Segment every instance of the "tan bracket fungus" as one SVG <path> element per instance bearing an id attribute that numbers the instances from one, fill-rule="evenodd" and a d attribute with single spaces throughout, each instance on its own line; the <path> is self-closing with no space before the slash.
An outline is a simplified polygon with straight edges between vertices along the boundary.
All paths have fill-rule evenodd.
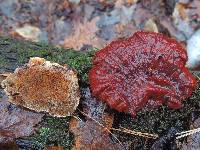
<path id="1" fill-rule="evenodd" d="M 43 58 L 35 57 L 30 59 L 28 63 L 22 67 L 17 68 L 14 73 L 10 75 L 2 82 L 2 86 L 6 92 L 9 97 L 9 101 L 14 104 L 22 106 L 30 109 L 39 112 L 43 111 L 48 113 L 53 116 L 62 117 L 70 116 L 74 111 L 79 104 L 80 94 L 78 82 L 77 73 L 69 68 L 68 66 L 62 66 L 56 63 L 52 63 L 49 61 L 47 61 Z"/>

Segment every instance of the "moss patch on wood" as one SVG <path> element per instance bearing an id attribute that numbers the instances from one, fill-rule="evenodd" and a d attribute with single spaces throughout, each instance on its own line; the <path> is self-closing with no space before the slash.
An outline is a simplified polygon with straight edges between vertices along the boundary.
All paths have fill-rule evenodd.
<path id="1" fill-rule="evenodd" d="M 87 74 L 91 66 L 91 60 L 95 50 L 93 49 L 87 52 L 81 52 L 70 49 L 66 49 L 60 48 L 42 43 L 35 43 L 27 41 L 21 41 L 4 37 L 0 37 L 0 73 L 14 71 L 17 67 L 27 63 L 30 57 L 42 57 L 50 61 L 59 63 L 60 64 L 68 64 L 72 68 L 78 71 L 78 75 L 80 80 L 80 85 L 84 85 L 84 86 L 88 84 L 88 79 Z M 41 150 L 45 148 L 45 145 L 57 145 L 62 146 L 66 149 L 70 149 L 72 145 L 73 141 L 73 134 L 68 131 L 68 126 L 70 117 L 62 118 L 56 118 L 48 116 L 44 117 L 39 129 L 33 136 L 25 138 L 18 139 L 17 142 L 21 147 L 32 149 L 37 149 Z"/>
<path id="2" fill-rule="evenodd" d="M 1 68 L 0 72 L 7 71 L 13 71 L 16 67 L 28 62 L 29 58 L 32 57 L 42 57 L 50 61 L 56 62 L 60 64 L 67 64 L 78 71 L 80 79 L 84 82 L 87 82 L 87 73 L 91 66 L 91 60 L 93 55 L 96 50 L 97 49 L 93 49 L 87 52 L 83 52 L 85 53 L 71 49 L 66 49 L 53 46 L 42 43 L 35 43 L 27 41 L 21 41 L 8 38 L 6 38 L 0 37 L 0 64 Z"/>
<path id="3" fill-rule="evenodd" d="M 56 62 L 62 64 L 67 64 L 78 71 L 80 82 L 80 87 L 88 86 L 88 81 L 87 74 L 91 67 L 91 61 L 94 54 L 96 50 L 92 50 L 87 52 L 81 52 L 75 51 L 71 49 L 64 49 L 41 43 L 34 43 L 26 41 L 20 41 L 7 38 L 0 37 L 0 73 L 6 71 L 14 71 L 15 68 L 27 62 L 30 57 L 42 57 L 48 60 Z M 114 111 L 115 115 L 115 119 L 113 127 L 118 128 L 123 127 L 137 131 L 143 132 L 154 133 L 159 134 L 159 136 L 163 135 L 169 128 L 175 126 L 183 130 L 187 130 L 191 121 L 193 116 L 199 116 L 200 112 L 200 86 L 197 89 L 189 99 L 185 101 L 182 108 L 177 110 L 173 110 L 168 108 L 164 106 L 152 110 L 144 109 L 138 112 L 136 119 L 126 114 Z M 70 117 L 62 118 L 57 118 L 45 116 L 40 126 L 39 132 L 28 138 L 18 139 L 18 143 L 23 146 L 27 146 L 26 143 L 28 143 L 30 149 L 44 149 L 45 145 L 59 145 L 64 147 L 69 150 L 73 143 L 73 134 L 68 131 L 68 128 Z M 135 149 L 140 149 L 144 148 L 145 143 L 146 139 L 140 137 L 132 136 L 118 132 L 113 132 L 119 139 L 123 143 L 130 141 L 130 148 Z M 153 142 L 151 139 L 150 146 Z"/>

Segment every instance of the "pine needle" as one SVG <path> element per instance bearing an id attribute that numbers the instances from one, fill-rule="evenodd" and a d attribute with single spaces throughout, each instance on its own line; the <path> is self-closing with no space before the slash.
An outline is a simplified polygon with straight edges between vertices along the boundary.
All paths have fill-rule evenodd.
<path id="1" fill-rule="evenodd" d="M 190 135 L 195 134 L 199 132 L 200 132 L 200 128 L 195 128 L 197 129 L 194 129 L 186 131 L 181 132 L 176 134 L 177 135 L 176 139 L 180 139 L 186 137 Z"/>
<path id="2" fill-rule="evenodd" d="M 111 130 L 116 131 L 122 132 L 136 136 L 145 137 L 143 138 L 148 138 L 157 139 L 158 137 L 158 135 L 156 134 L 145 133 L 131 130 L 121 127 L 123 128 L 119 129 L 111 128 Z"/>

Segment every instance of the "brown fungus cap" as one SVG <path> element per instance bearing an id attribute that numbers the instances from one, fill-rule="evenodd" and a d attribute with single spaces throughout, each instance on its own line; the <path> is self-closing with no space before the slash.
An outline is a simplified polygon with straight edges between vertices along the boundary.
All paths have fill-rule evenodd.
<path id="1" fill-rule="evenodd" d="M 41 112 L 42 111 L 47 112 L 51 115 L 59 117 L 63 117 L 71 115 L 79 104 L 80 95 L 79 90 L 78 82 L 77 73 L 66 66 L 64 67 L 56 63 L 52 63 L 42 58 L 35 57 L 30 59 L 28 64 L 27 64 L 22 67 L 16 69 L 14 73 L 8 76 L 2 83 L 2 87 L 4 87 L 6 92 L 9 97 L 9 101 L 14 104 L 22 106 L 28 108 L 37 112 Z"/>

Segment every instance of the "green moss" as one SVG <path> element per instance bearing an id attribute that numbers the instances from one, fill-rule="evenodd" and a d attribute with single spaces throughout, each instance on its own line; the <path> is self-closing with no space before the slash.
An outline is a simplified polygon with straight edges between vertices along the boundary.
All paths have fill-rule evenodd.
<path id="1" fill-rule="evenodd" d="M 199 83 L 198 87 L 191 97 L 184 101 L 183 103 L 183 107 L 180 109 L 174 110 L 176 109 L 169 109 L 168 107 L 164 106 L 155 109 L 151 109 L 151 110 L 146 108 L 138 112 L 136 118 L 134 118 L 129 115 L 128 115 L 121 113 L 116 113 L 115 121 L 114 124 L 115 128 L 119 128 L 122 127 L 130 129 L 136 131 L 150 133 L 159 134 L 157 135 L 161 136 L 167 132 L 171 127 L 175 127 L 179 130 L 185 131 L 189 129 L 190 124 L 192 116 L 192 114 L 198 116 L 200 115 L 200 85 Z M 146 139 L 141 137 L 136 136 L 132 136 L 128 135 L 117 132 L 116 133 L 119 139 L 123 142 L 131 141 L 130 142 L 130 143 L 134 143 L 131 148 L 134 149 L 141 149 L 145 148 L 143 147 L 146 141 Z"/>
<path id="2" fill-rule="evenodd" d="M 83 81 L 83 82 L 87 82 L 87 73 L 89 69 L 91 66 L 91 60 L 94 53 L 94 50 L 92 50 L 86 53 L 84 53 L 72 50 L 73 49 L 67 49 L 53 48 L 45 46 L 38 50 L 20 50 L 19 53 L 19 58 L 20 56 L 19 63 L 22 64 L 26 63 L 30 57 L 42 57 L 47 59 L 48 60 L 59 63 L 60 64 L 67 64 L 78 72 L 79 76 Z"/>
<path id="3" fill-rule="evenodd" d="M 91 60 L 94 54 L 95 50 L 92 50 L 86 53 L 75 51 L 71 49 L 66 49 L 55 47 L 48 45 L 40 43 L 35 43 L 24 41 L 13 40 L 8 38 L 0 38 L 0 70 L 14 70 L 18 65 L 22 65 L 28 61 L 30 57 L 36 57 L 36 56 L 45 58 L 48 60 L 62 64 L 67 64 L 71 67 L 77 70 L 81 83 L 80 85 L 83 86 L 82 82 L 83 83 L 88 83 L 88 71 L 91 67 Z M 154 133 L 161 135 L 165 133 L 170 127 L 177 126 L 181 127 L 182 130 L 187 130 L 189 126 L 190 119 L 191 114 L 195 112 L 198 116 L 200 113 L 200 88 L 198 87 L 194 94 L 189 99 L 185 101 L 182 108 L 177 110 L 173 110 L 163 106 L 159 108 L 150 110 L 148 109 L 144 109 L 139 112 L 138 113 L 136 118 L 133 118 L 129 115 L 123 113 L 119 113 L 115 111 L 116 117 L 115 115 L 114 127 L 117 128 L 123 127 L 134 130 L 143 132 Z M 41 126 L 38 132 L 32 136 L 28 138 L 24 139 L 19 139 L 18 142 L 27 146 L 31 149 L 44 149 L 45 145 L 58 145 L 63 146 L 67 149 L 70 149 L 73 141 L 73 136 L 68 130 L 69 118 L 63 118 L 45 117 L 40 125 Z M 145 139 L 140 137 L 136 137 L 116 132 L 115 133 L 121 142 L 132 143 L 132 149 L 142 149 L 145 143 Z M 12 61 L 9 61 L 12 53 Z M 17 62 L 14 61 L 15 56 Z"/>
<path id="4" fill-rule="evenodd" d="M 32 136 L 29 137 L 24 139 L 18 139 L 17 143 L 20 145 L 24 145 L 25 148 L 41 150 L 45 149 L 45 146 L 60 146 L 67 150 L 70 149 L 73 143 L 73 134 L 69 132 L 68 128 L 70 118 L 69 117 L 63 118 L 62 119 L 53 117 L 46 116 L 40 124 L 41 127 L 40 128 L 37 132 L 37 133 Z"/>
<path id="5" fill-rule="evenodd" d="M 27 63 L 31 56 L 32 57 L 42 57 L 48 60 L 59 63 L 60 64 L 67 64 L 72 68 L 78 71 L 79 76 L 82 82 L 87 82 L 87 73 L 89 69 L 91 66 L 91 60 L 93 55 L 96 50 L 97 49 L 93 49 L 88 52 L 83 53 L 83 52 L 76 51 L 72 49 L 68 49 L 60 48 L 42 43 L 34 43 L 26 41 L 22 41 L 14 40 L 8 38 L 4 38 L 0 37 L 0 54 L 5 56 L 7 55 L 8 57 L 12 53 L 16 55 L 16 66 L 11 67 L 10 71 L 11 70 L 19 65 L 24 65 L 22 64 Z M 6 68 L 6 65 L 9 66 L 8 63 L 9 58 L 0 57 L 0 66 Z M 14 64 L 9 64 L 12 65 Z"/>
<path id="6" fill-rule="evenodd" d="M 34 43 L 26 41 L 22 41 L 6 38 L 0 37 L 0 71 L 14 71 L 15 68 L 24 64 L 27 63 L 30 57 L 42 57 L 50 61 L 56 62 L 60 64 L 67 64 L 73 69 L 77 70 L 81 85 L 87 84 L 88 80 L 87 74 L 91 66 L 91 60 L 94 53 L 96 49 L 93 49 L 88 52 L 79 52 L 72 49 L 64 49 L 41 43 Z M 43 121 L 40 123 L 40 127 L 37 133 L 27 138 L 19 139 L 17 141 L 20 146 L 31 149 L 44 149 L 45 145 L 57 145 L 62 146 L 66 149 L 70 149 L 72 145 L 73 141 L 73 136 L 68 130 L 69 121 L 69 117 L 67 118 L 44 117 Z M 10 58 L 11 54 L 13 57 L 10 62 Z"/>
<path id="7" fill-rule="evenodd" d="M 6 59 L 2 56 L 0 56 L 0 68 L 7 66 L 7 62 L 8 63 Z"/>
<path id="8" fill-rule="evenodd" d="M 66 149 L 70 149 L 70 148 L 73 143 L 73 134 L 70 133 L 68 129 L 69 127 L 68 128 L 70 118 L 63 118 L 63 119 L 52 117 L 46 117 L 41 124 L 42 127 L 40 128 L 39 133 L 32 137 L 33 141 L 37 142 L 36 143 L 36 146 L 40 147 L 42 149 L 44 145 L 56 145 L 64 147 Z"/>

